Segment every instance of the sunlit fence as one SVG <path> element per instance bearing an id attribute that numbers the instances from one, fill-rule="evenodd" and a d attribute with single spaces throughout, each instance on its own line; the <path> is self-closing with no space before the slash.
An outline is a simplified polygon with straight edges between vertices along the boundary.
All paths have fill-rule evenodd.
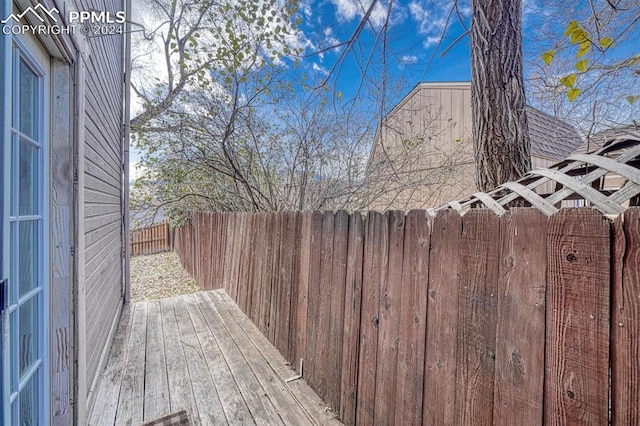
<path id="1" fill-rule="evenodd" d="M 130 250 L 131 256 L 154 254 L 172 250 L 171 230 L 169 222 L 165 221 L 146 227 L 132 230 L 130 236 Z"/>
<path id="2" fill-rule="evenodd" d="M 196 213 L 189 224 L 176 231 L 175 248 L 183 263 L 203 289 L 223 288 L 296 369 L 303 358 L 303 377 L 347 424 L 556 424 L 640 424 L 640 209 L 630 209 L 612 221 L 592 209 L 563 209 L 548 217 L 532 208 L 520 208 L 498 216 L 486 209 L 472 209 L 463 216 L 452 210 L 442 210 L 433 219 L 423 211 L 356 214 L 326 212 L 237 214 Z"/>

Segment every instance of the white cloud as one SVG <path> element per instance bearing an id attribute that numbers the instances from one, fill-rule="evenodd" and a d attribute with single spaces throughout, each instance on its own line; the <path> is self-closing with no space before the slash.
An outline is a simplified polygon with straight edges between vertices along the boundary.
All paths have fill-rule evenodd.
<path id="1" fill-rule="evenodd" d="M 312 65 L 312 69 L 317 72 L 325 76 L 329 74 L 329 71 L 325 68 L 314 62 Z"/>
<path id="2" fill-rule="evenodd" d="M 361 19 L 366 13 L 371 6 L 372 0 L 331 0 L 331 2 L 336 8 L 336 16 L 340 22 L 348 22 L 356 18 Z M 369 17 L 369 21 L 374 27 L 379 28 L 386 22 L 389 11 L 389 4 L 379 0 L 376 3 Z M 394 12 L 400 9 L 399 5 L 394 5 Z"/>
<path id="3" fill-rule="evenodd" d="M 307 19 L 311 19 L 313 14 L 312 1 L 313 0 L 304 0 L 299 3 L 298 7 L 301 12 L 305 15 Z"/>
<path id="4" fill-rule="evenodd" d="M 356 15 L 358 10 L 355 0 L 332 0 L 332 2 L 336 8 L 336 13 L 338 18 L 343 21 L 348 21 L 352 20 Z"/>
<path id="5" fill-rule="evenodd" d="M 413 0 L 408 6 L 410 16 L 417 24 L 419 34 L 426 36 L 423 44 L 427 48 L 436 44 L 440 41 L 446 30 L 447 24 L 447 15 L 451 6 L 451 2 L 440 2 L 442 3 L 417 1 Z M 468 7 L 464 5 L 460 5 L 461 14 L 464 16 L 467 11 Z"/>
<path id="6" fill-rule="evenodd" d="M 428 16 L 427 12 L 420 3 L 414 1 L 410 3 L 409 4 L 409 9 L 411 17 L 422 25 L 423 22 L 426 21 L 427 16 Z"/>
<path id="7" fill-rule="evenodd" d="M 400 58 L 400 62 L 405 65 L 412 65 L 418 62 L 418 57 L 414 55 L 405 55 Z"/>
<path id="8" fill-rule="evenodd" d="M 423 44 L 425 48 L 431 47 L 437 44 L 441 41 L 442 37 L 443 36 L 440 35 L 436 36 L 428 36 L 424 42 Z"/>

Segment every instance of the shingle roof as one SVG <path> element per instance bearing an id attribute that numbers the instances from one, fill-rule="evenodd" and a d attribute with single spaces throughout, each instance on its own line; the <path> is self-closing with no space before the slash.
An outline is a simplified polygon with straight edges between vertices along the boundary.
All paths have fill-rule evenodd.
<path id="1" fill-rule="evenodd" d="M 598 150 L 608 143 L 619 138 L 629 137 L 633 137 L 637 138 L 640 137 L 640 123 L 635 122 L 632 124 L 611 128 L 592 135 L 589 139 L 587 143 L 585 143 L 576 149 L 575 153 L 589 153 Z"/>
<path id="2" fill-rule="evenodd" d="M 527 107 L 527 116 L 531 145 L 531 154 L 555 160 L 563 160 L 578 147 L 583 144 L 583 140 L 571 125 L 555 117 L 545 113 L 532 107 Z"/>

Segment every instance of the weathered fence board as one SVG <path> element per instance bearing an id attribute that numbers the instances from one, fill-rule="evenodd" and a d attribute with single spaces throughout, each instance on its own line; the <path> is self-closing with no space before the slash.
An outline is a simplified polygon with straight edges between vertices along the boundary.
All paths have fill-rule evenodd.
<path id="1" fill-rule="evenodd" d="M 396 371 L 397 387 L 395 398 L 395 424 L 422 424 L 422 411 L 424 380 L 428 285 L 430 235 L 429 222 L 424 211 L 414 210 L 408 213 L 405 222 L 402 273 L 400 310 L 399 315 L 399 334 L 398 359 Z"/>
<path id="2" fill-rule="evenodd" d="M 334 217 L 334 228 L 332 261 L 330 283 L 329 287 L 330 291 L 329 343 L 328 366 L 327 396 L 326 401 L 339 413 L 341 396 L 341 378 L 342 358 L 344 326 L 345 284 L 347 268 L 349 227 L 349 217 L 346 211 L 338 211 Z"/>
<path id="3" fill-rule="evenodd" d="M 322 230 L 320 260 L 320 273 L 318 299 L 318 323 L 317 328 L 318 336 L 316 349 L 318 356 L 316 363 L 316 378 L 317 386 L 316 390 L 320 397 L 324 399 L 328 399 L 329 393 L 328 386 L 328 382 L 331 375 L 329 358 L 332 348 L 330 342 L 331 298 L 331 285 L 333 261 L 334 243 L 334 213 L 330 211 L 325 211 L 322 218 Z"/>
<path id="4" fill-rule="evenodd" d="M 548 236 L 547 303 L 545 400 L 545 424 L 608 424 L 609 364 L 609 338 L 610 224 L 596 210 L 584 209 L 565 209 L 555 214 L 549 219 Z"/>
<path id="5" fill-rule="evenodd" d="M 300 254 L 298 287 L 297 300 L 297 309 L 295 309 L 296 321 L 296 344 L 294 368 L 299 369 L 298 360 L 303 360 L 307 357 L 306 353 L 308 336 L 307 320 L 308 312 L 309 285 L 310 267 L 311 240 L 312 218 L 315 213 L 307 211 L 302 214 L 300 236 Z"/>
<path id="6" fill-rule="evenodd" d="M 500 225 L 498 217 L 488 210 L 474 210 L 463 216 L 463 227 L 460 254 L 460 274 L 458 304 L 459 318 L 456 363 L 456 397 L 455 424 L 463 424 L 492 425 L 495 355 L 495 339 L 497 312 L 497 291 Z"/>
<path id="7" fill-rule="evenodd" d="M 355 424 L 356 398 L 358 382 L 358 356 L 360 348 L 360 325 L 363 271 L 364 227 L 362 216 L 357 213 L 350 216 L 349 225 L 347 265 L 345 291 L 343 346 L 342 353 L 340 417 L 348 424 Z"/>
<path id="8" fill-rule="evenodd" d="M 271 273 L 267 266 L 268 247 L 274 242 L 268 238 L 267 229 L 268 225 L 267 218 L 272 216 L 264 213 L 259 213 L 254 224 L 255 234 L 254 242 L 252 246 L 254 249 L 254 254 L 252 258 L 252 275 L 251 279 L 247 311 L 248 315 L 261 331 L 266 335 L 266 324 L 260 322 L 260 311 L 261 303 L 267 303 L 261 296 L 264 282 L 264 276 Z"/>
<path id="9" fill-rule="evenodd" d="M 261 227 L 258 232 L 262 232 L 265 238 L 261 238 L 261 254 L 259 258 L 262 262 L 257 269 L 260 274 L 260 279 L 255 281 L 260 286 L 256 291 L 257 295 L 255 306 L 256 323 L 263 334 L 268 337 L 272 345 L 274 342 L 274 333 L 270 323 L 275 322 L 275 305 L 272 285 L 275 279 L 274 274 L 277 274 L 278 255 L 280 250 L 280 232 L 279 228 L 280 224 L 279 215 L 273 215 L 261 214 L 262 218 Z"/>
<path id="10" fill-rule="evenodd" d="M 640 424 L 640 355 L 640 343 L 637 338 L 640 334 L 640 209 L 629 210 L 623 217 L 618 217 L 614 224 L 615 234 L 613 264 L 612 309 L 612 344 L 611 348 L 612 388 L 612 424 Z"/>
<path id="11" fill-rule="evenodd" d="M 496 336 L 496 368 L 493 423 L 497 425 L 513 425 L 513 414 L 516 413 L 521 424 L 541 424 L 543 419 L 544 363 L 546 267 L 547 231 L 547 218 L 541 213 L 532 209 L 514 209 L 500 218 L 502 241 L 497 295 L 498 299 L 498 312 Z"/>
<path id="12" fill-rule="evenodd" d="M 292 264 L 290 272 L 290 285 L 289 304 L 288 308 L 289 314 L 289 327 L 283 327 L 283 333 L 288 333 L 287 337 L 288 341 L 288 349 L 286 357 L 295 369 L 299 369 L 297 354 L 298 335 L 301 334 L 298 319 L 298 309 L 299 293 L 302 288 L 298 285 L 298 281 L 300 274 L 302 241 L 300 237 L 302 234 L 302 214 L 299 212 L 293 212 L 289 214 L 290 227 L 288 237 L 293 251 L 291 260 Z"/>
<path id="13" fill-rule="evenodd" d="M 367 216 L 365 230 L 363 278 L 362 287 L 360 349 L 358 367 L 358 380 L 356 424 L 373 424 L 374 420 L 377 356 L 378 338 L 380 287 L 382 283 L 386 278 L 387 270 L 388 240 L 388 216 L 375 212 L 369 212 Z"/>
<path id="14" fill-rule="evenodd" d="M 154 254 L 172 250 L 171 229 L 168 222 L 165 221 L 146 227 L 133 230 L 130 233 L 130 250 L 131 256 Z"/>
<path id="15" fill-rule="evenodd" d="M 452 210 L 441 211 L 432 219 L 423 211 L 353 214 L 342 212 L 241 213 L 194 213 L 191 222 L 176 230 L 174 241 L 180 259 L 202 288 L 223 287 L 296 370 L 304 359 L 303 377 L 347 424 L 512 424 L 515 419 L 524 424 L 606 424 L 610 419 L 616 424 L 638 424 L 640 419 L 640 335 L 640 209 L 631 209 L 613 223 L 591 209 L 563 209 L 549 218 L 531 209 L 513 209 L 500 217 L 487 210 L 474 209 L 463 216 Z"/>
<path id="16" fill-rule="evenodd" d="M 389 211 L 388 216 L 388 238 L 387 271 L 381 271 L 382 277 L 379 284 L 380 288 L 377 361 L 375 380 L 375 408 L 374 421 L 378 424 L 393 424 L 395 417 L 396 393 L 396 373 L 398 357 L 399 332 L 400 304 L 402 286 L 403 246 L 405 220 L 403 211 Z"/>
<path id="17" fill-rule="evenodd" d="M 323 219 L 322 213 L 314 211 L 311 217 L 310 236 L 310 250 L 308 262 L 309 266 L 308 291 L 307 337 L 305 355 L 305 376 L 311 387 L 318 390 L 320 369 L 318 367 L 319 352 L 320 326 L 319 308 L 321 289 L 320 280 L 322 239 Z"/>
<path id="18" fill-rule="evenodd" d="M 455 210 L 438 211 L 433 223 L 430 247 L 428 300 L 424 398 L 423 403 L 423 422 L 430 425 L 445 424 L 454 424 L 455 418 L 456 364 L 458 321 L 458 276 L 460 268 L 460 249 L 462 234 L 462 218 Z"/>

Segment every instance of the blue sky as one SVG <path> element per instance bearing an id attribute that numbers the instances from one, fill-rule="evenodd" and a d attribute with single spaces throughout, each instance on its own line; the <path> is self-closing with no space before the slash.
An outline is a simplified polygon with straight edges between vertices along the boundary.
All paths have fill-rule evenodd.
<path id="1" fill-rule="evenodd" d="M 470 81 L 470 49 L 468 36 L 464 35 L 470 20 L 470 0 L 458 0 L 456 9 L 452 9 L 453 0 L 394 0 L 391 14 L 387 17 L 390 0 L 378 0 L 366 28 L 359 37 L 357 47 L 347 55 L 338 72 L 332 73 L 331 88 L 344 94 L 345 99 L 368 97 L 367 90 L 356 90 L 361 87 L 363 65 L 371 54 L 369 78 L 364 80 L 369 89 L 379 86 L 382 79 L 382 57 L 386 58 L 386 76 L 394 83 L 400 81 L 404 83 L 400 89 L 390 89 L 383 111 L 388 111 L 419 82 Z M 524 64 L 525 80 L 541 72 L 549 79 L 544 83 L 557 85 L 559 78 L 575 72 L 577 45 L 570 46 L 562 34 L 570 20 L 577 19 L 581 24 L 594 20 L 589 2 L 578 0 L 522 0 L 522 13 Z M 307 53 L 324 49 L 329 46 L 349 39 L 373 0 L 300 0 L 299 14 L 303 19 L 300 27 Z M 586 56 L 591 64 L 599 65 L 637 55 L 640 26 L 637 21 L 640 5 L 636 0 L 620 0 L 623 10 L 615 13 L 605 0 L 595 0 L 592 5 L 598 12 L 602 33 L 597 37 L 592 25 L 589 34 L 596 47 Z M 600 90 L 590 89 L 591 100 L 582 95 L 578 100 L 558 111 L 557 100 L 544 105 L 537 103 L 542 98 L 527 94 L 530 103 L 550 113 L 567 114 L 580 127 L 589 127 L 585 120 L 596 96 L 601 109 L 606 105 L 613 112 L 602 116 L 624 116 L 623 123 L 640 110 L 640 101 L 632 109 L 624 100 L 627 95 L 640 95 L 639 77 L 631 77 L 627 88 L 616 88 L 630 93 L 616 93 L 603 89 L 609 84 L 594 78 L 595 73 L 578 74 L 576 85 L 586 88 L 591 84 L 600 84 Z M 319 82 L 333 67 L 343 48 L 324 52 L 304 59 L 302 69 Z M 541 54 L 559 43 L 562 47 L 551 68 L 544 65 Z M 596 51 L 598 40 L 609 35 L 616 40 L 604 58 Z M 389 23 L 386 35 L 388 42 L 385 56 L 376 41 L 377 34 L 387 18 Z M 619 30 L 632 21 L 631 32 L 627 31 L 623 39 L 616 39 Z M 611 26 L 607 27 L 605 15 L 613 14 Z M 608 125 L 616 125 L 613 119 Z"/>
<path id="2" fill-rule="evenodd" d="M 386 74 L 392 83 L 401 82 L 400 88 L 392 89 L 384 109 L 388 110 L 420 81 L 470 81 L 470 52 L 468 36 L 460 37 L 469 25 L 470 13 L 469 0 L 458 0 L 457 12 L 452 10 L 452 0 L 394 0 L 391 15 L 387 17 L 389 0 L 379 0 L 370 17 L 370 23 L 359 36 L 358 41 L 339 68 L 331 74 L 330 88 L 343 93 L 345 99 L 369 97 L 372 89 L 378 87 L 382 78 L 382 56 L 386 58 Z M 298 76 L 303 73 L 309 78 L 304 82 L 311 85 L 324 80 L 345 48 L 331 49 L 319 54 L 312 54 L 350 38 L 372 0 L 300 0 L 298 13 L 301 18 L 299 45 L 304 46 L 306 55 L 296 70 Z M 571 2 L 561 3 L 554 0 L 523 0 L 523 36 L 525 55 L 529 55 L 543 67 L 540 54 L 561 37 L 565 27 L 572 18 L 565 10 Z M 388 18 L 389 23 L 386 35 L 388 42 L 386 56 L 382 54 L 380 42 L 376 43 L 377 33 Z M 632 53 L 638 54 L 636 43 L 628 43 L 616 50 L 627 57 Z M 362 67 L 368 62 L 369 81 L 362 79 Z M 584 3 L 574 0 L 578 7 L 586 7 Z M 597 0 L 597 4 L 603 8 L 604 0 Z M 631 88 L 640 95 L 640 88 Z M 542 37 L 549 33 L 547 41 Z M 566 12 L 559 14 L 557 8 Z M 525 67 L 525 75 L 530 71 Z"/>
<path id="3" fill-rule="evenodd" d="M 452 3 L 448 1 L 433 1 L 412 0 L 394 2 L 386 36 L 388 41 L 386 69 L 394 79 L 404 79 L 408 90 L 420 81 L 467 81 L 471 78 L 468 37 L 461 38 L 444 56 L 440 56 L 464 31 L 455 12 L 447 19 Z M 371 1 L 345 0 L 307 0 L 301 2 L 300 13 L 304 18 L 300 28 L 307 38 L 307 53 L 349 39 Z M 373 76 L 380 75 L 382 51 L 380 41 L 376 44 L 376 33 L 387 19 L 388 1 L 379 1 L 371 15 L 370 24 L 363 32 L 355 49 L 347 56 L 344 65 L 336 75 L 337 89 L 344 92 L 347 98 L 362 77 L 362 68 L 372 50 L 372 46 L 377 46 L 368 69 Z M 330 71 L 343 48 L 306 58 L 304 64 L 305 71 L 321 79 L 324 74 Z M 468 25 L 469 11 L 468 1 L 461 1 L 458 8 L 463 22 Z"/>

